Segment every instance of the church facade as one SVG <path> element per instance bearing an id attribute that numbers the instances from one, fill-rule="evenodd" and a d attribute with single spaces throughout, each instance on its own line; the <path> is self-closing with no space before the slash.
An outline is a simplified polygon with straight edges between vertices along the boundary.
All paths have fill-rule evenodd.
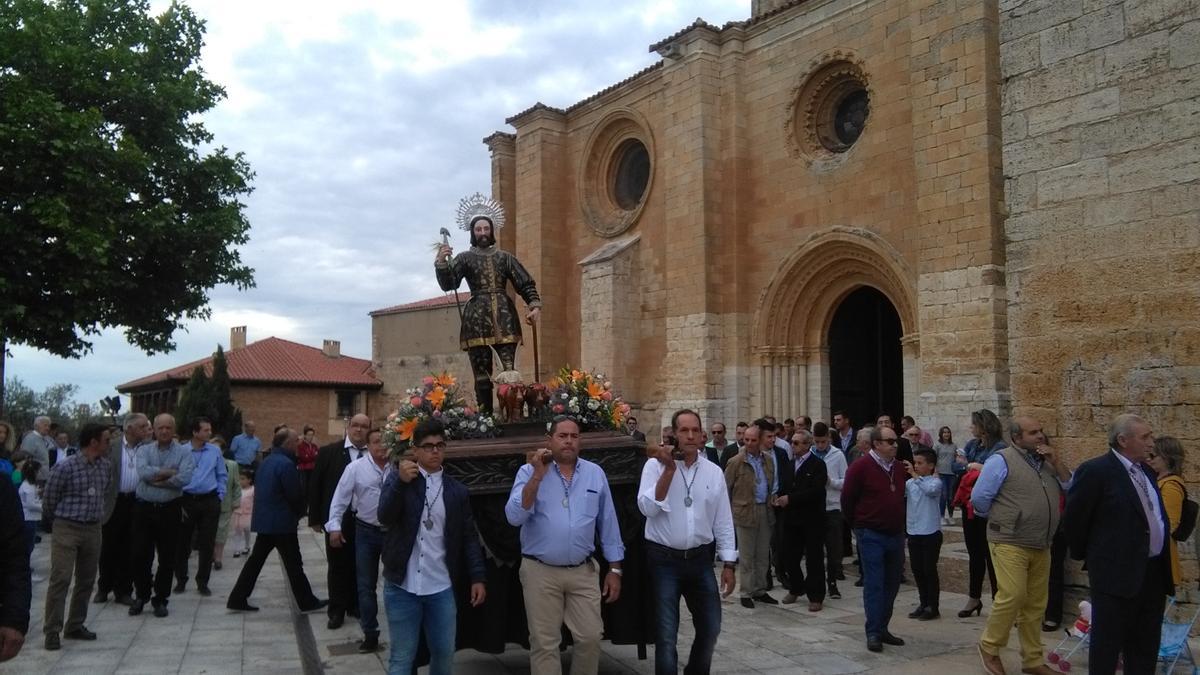
<path id="1" fill-rule="evenodd" d="M 717 27 L 700 20 L 650 47 L 662 58 L 653 66 L 565 109 L 539 103 L 507 120 L 515 132 L 499 131 L 484 140 L 491 152 L 492 192 L 512 217 L 498 243 L 518 256 L 537 281 L 543 301 L 540 341 L 542 370 L 567 363 L 606 372 L 645 420 L 663 419 L 682 406 L 728 423 L 766 413 L 829 419 L 833 409 L 850 411 L 856 427 L 882 412 L 913 414 L 923 426 L 950 426 L 962 444 L 972 409 L 1030 410 L 1070 449 L 1095 448 L 1111 415 L 1128 407 L 1146 413 L 1159 431 L 1188 438 L 1200 393 L 1200 221 L 1200 146 L 1198 12 L 1195 3 L 1133 0 L 754 0 L 749 19 Z M 531 376 L 532 358 L 527 339 L 517 367 Z"/>

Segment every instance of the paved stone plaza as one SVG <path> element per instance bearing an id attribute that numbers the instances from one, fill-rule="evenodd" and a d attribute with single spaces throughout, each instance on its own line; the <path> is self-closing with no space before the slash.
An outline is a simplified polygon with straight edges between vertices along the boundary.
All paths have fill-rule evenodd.
<path id="1" fill-rule="evenodd" d="M 262 611 L 251 614 L 231 613 L 223 607 L 243 561 L 227 557 L 224 569 L 211 576 L 212 597 L 202 598 L 192 589 L 171 598 L 169 618 L 155 619 L 150 612 L 130 618 L 124 605 L 92 605 L 87 626 L 100 635 L 95 643 L 64 640 L 61 652 L 46 652 L 42 646 L 42 610 L 46 581 L 35 581 L 33 616 L 26 646 L 15 661 L 0 666 L 0 673 L 144 673 L 231 674 L 244 673 L 384 673 L 386 654 L 358 655 L 352 647 L 361 634 L 353 620 L 337 631 L 327 631 L 324 612 L 296 618 L 277 556 L 268 562 L 251 599 Z M 852 578 L 841 584 L 844 599 L 828 601 L 824 612 L 809 614 L 804 603 L 747 610 L 738 605 L 736 594 L 724 602 L 723 628 L 714 661 L 713 673 L 837 674 L 842 673 L 979 673 L 975 644 L 987 616 L 960 620 L 954 614 L 966 601 L 962 594 L 946 592 L 942 595 L 943 619 L 925 624 L 905 618 L 916 602 L 916 588 L 905 584 L 897 601 L 893 632 L 907 640 L 906 647 L 887 647 L 880 655 L 867 652 L 862 633 L 861 595 Z M 457 672 L 472 675 L 529 672 L 527 651 L 514 646 L 499 656 L 463 650 L 456 657 Z M 650 659 L 638 661 L 636 647 L 605 644 L 601 667 L 603 673 L 653 673 L 653 646 L 648 648 Z M 325 568 L 320 537 L 305 529 L 301 536 L 306 568 L 318 596 L 325 597 Z M 34 551 L 34 570 L 40 580 L 48 574 L 48 541 L 47 537 Z M 951 543 L 944 551 L 943 568 L 951 575 L 958 573 L 962 545 Z M 1019 672 L 1019 658 L 1014 648 L 1003 654 L 1010 672 Z M 690 625 L 685 621 L 680 640 L 682 655 L 690 643 Z M 1082 672 L 1086 658 L 1076 658 L 1074 672 Z M 1054 646 L 1057 636 L 1046 638 L 1047 649 Z"/>

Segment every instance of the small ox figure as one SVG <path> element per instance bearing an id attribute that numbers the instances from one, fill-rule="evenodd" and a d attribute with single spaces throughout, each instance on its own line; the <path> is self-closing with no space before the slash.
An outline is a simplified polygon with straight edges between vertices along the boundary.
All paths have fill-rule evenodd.
<path id="1" fill-rule="evenodd" d="M 526 403 L 528 406 L 528 417 L 531 419 L 540 419 L 545 410 L 550 398 L 550 392 L 546 385 L 542 383 L 535 383 L 528 386 L 525 396 Z"/>
<path id="2" fill-rule="evenodd" d="M 498 388 L 498 397 L 504 421 L 509 423 L 518 421 L 522 419 L 524 404 L 526 396 L 526 385 L 519 383 L 514 384 L 501 384 Z"/>

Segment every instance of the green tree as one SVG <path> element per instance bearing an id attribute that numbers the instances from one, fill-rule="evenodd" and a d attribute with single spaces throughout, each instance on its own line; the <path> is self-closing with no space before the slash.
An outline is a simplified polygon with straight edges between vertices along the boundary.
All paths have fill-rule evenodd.
<path id="1" fill-rule="evenodd" d="M 231 395 L 231 386 L 227 360 L 222 347 L 218 345 L 213 361 L 211 382 L 211 391 L 214 411 L 213 424 L 214 432 L 223 436 L 227 444 L 241 431 L 242 421 L 242 412 L 234 406 Z"/>
<path id="2" fill-rule="evenodd" d="M 151 354 L 174 349 L 173 332 L 187 320 L 208 318 L 209 291 L 218 284 L 253 287 L 253 270 L 243 264 L 236 247 L 247 242 L 248 224 L 241 199 L 251 191 L 252 171 L 242 155 L 213 145 L 213 137 L 198 118 L 226 96 L 199 65 L 205 25 L 186 5 L 177 2 L 155 17 L 147 0 L 6 0 L 0 6 L 0 242 L 0 378 L 3 383 L 4 348 L 8 343 L 28 345 L 64 357 L 79 357 L 91 350 L 90 338 L 106 328 L 123 327 L 129 342 Z"/>
<path id="3" fill-rule="evenodd" d="M 46 415 L 62 430 L 68 431 L 74 441 L 85 423 L 102 418 L 98 406 L 82 403 L 77 400 L 79 389 L 78 385 L 62 383 L 53 384 L 39 392 L 32 389 L 21 380 L 14 377 L 7 382 L 4 392 L 7 420 L 22 432 L 32 429 L 33 421 L 38 415 Z"/>
<path id="4" fill-rule="evenodd" d="M 177 431 L 182 438 L 190 438 L 190 426 L 193 420 L 199 417 L 213 418 L 215 409 L 213 398 L 212 382 L 207 375 L 203 366 L 196 366 L 189 380 L 182 389 L 174 410 L 177 427 Z"/>

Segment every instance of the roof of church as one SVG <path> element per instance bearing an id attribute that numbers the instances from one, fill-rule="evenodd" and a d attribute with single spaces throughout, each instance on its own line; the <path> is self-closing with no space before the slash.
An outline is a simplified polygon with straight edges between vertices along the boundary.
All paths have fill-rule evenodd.
<path id="1" fill-rule="evenodd" d="M 347 356 L 330 357 L 320 349 L 275 337 L 269 337 L 225 352 L 231 383 L 272 383 L 306 385 L 351 386 L 357 388 L 377 388 L 383 385 L 373 374 L 370 361 Z M 201 366 L 211 375 L 213 358 L 210 356 L 119 385 L 116 389 L 123 393 L 157 384 L 165 385 L 186 382 L 196 367 Z"/>
<path id="2" fill-rule="evenodd" d="M 447 293 L 447 294 L 412 302 L 397 305 L 371 311 L 369 315 L 373 317 L 392 314 L 438 308 L 457 304 L 453 294 Z"/>

